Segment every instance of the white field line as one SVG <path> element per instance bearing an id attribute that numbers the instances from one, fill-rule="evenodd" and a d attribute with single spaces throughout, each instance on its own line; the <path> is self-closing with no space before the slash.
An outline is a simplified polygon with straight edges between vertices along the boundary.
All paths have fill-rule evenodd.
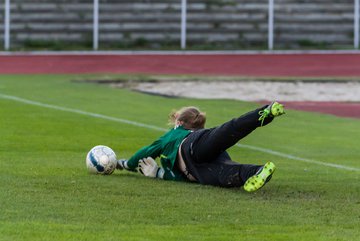
<path id="1" fill-rule="evenodd" d="M 268 149 L 263 148 L 259 147 L 242 144 L 236 144 L 237 147 L 249 149 L 257 151 L 262 152 L 276 156 L 278 156 L 293 160 L 310 163 L 315 164 L 342 169 L 352 171 L 360 171 L 360 168 L 351 167 L 333 163 L 324 162 L 318 161 L 311 159 L 303 158 L 292 155 L 279 152 Z"/>
<path id="2" fill-rule="evenodd" d="M 35 101 L 25 99 L 15 96 L 0 94 L 0 98 L 14 101 L 22 103 L 41 107 L 51 109 L 83 115 L 101 119 L 122 123 L 154 130 L 163 132 L 167 131 L 167 129 L 134 121 L 124 119 L 120 118 L 112 117 L 100 114 L 84 111 L 77 109 L 70 108 L 53 105 Z M 360 168 L 351 167 L 338 164 L 323 162 L 305 158 L 298 157 L 293 155 L 283 153 L 272 150 L 254 146 L 241 144 L 236 144 L 237 147 L 253 150 L 261 152 L 275 156 L 286 158 L 292 160 L 304 162 L 330 167 L 351 171 L 360 171 Z"/>
<path id="3" fill-rule="evenodd" d="M 100 114 L 70 108 L 53 105 L 39 102 L 25 99 L 19 97 L 1 94 L 0 93 L 0 98 L 5 99 L 12 100 L 18 102 L 24 103 L 26 104 L 38 106 L 51 109 L 74 113 L 92 117 L 108 120 L 123 123 L 155 130 L 160 131 L 166 131 L 166 129 L 154 126 L 141 123 L 128 120 L 119 118 L 112 117 Z"/>

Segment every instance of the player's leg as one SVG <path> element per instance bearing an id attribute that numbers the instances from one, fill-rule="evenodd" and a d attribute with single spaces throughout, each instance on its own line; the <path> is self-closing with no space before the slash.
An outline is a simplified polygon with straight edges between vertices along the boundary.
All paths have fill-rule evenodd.
<path id="1" fill-rule="evenodd" d="M 196 163 L 192 166 L 191 171 L 196 174 L 196 178 L 198 182 L 202 184 L 226 187 L 240 187 L 244 185 L 247 180 L 255 175 L 264 167 L 259 165 L 243 164 L 233 162 L 227 152 L 222 152 L 213 162 L 209 163 Z"/>
<path id="2" fill-rule="evenodd" d="M 184 148 L 188 147 L 190 151 L 193 160 L 198 163 L 206 162 L 210 162 L 224 151 L 237 143 L 241 139 L 249 134 L 258 127 L 266 125 L 272 121 L 274 117 L 284 113 L 283 106 L 275 102 L 271 104 L 247 113 L 237 118 L 235 118 L 215 128 L 198 131 L 193 133 L 187 138 L 183 144 Z"/>

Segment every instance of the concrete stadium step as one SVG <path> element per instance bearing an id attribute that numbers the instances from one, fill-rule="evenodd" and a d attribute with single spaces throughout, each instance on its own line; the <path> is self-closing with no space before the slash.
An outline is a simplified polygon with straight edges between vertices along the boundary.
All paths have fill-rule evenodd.
<path id="1" fill-rule="evenodd" d="M 296 45 L 300 41 L 306 40 L 310 42 L 323 42 L 352 45 L 353 17 L 354 0 L 275 0 L 275 35 L 276 45 L 280 46 L 292 43 Z M 225 42 L 229 41 L 263 43 L 267 41 L 267 28 L 268 0 L 261 0 L 256 2 L 249 0 L 194 0 L 188 2 L 188 13 L 187 32 L 188 42 L 198 43 L 202 39 L 204 43 L 211 42 Z M 22 0 L 11 0 L 11 30 L 12 42 L 20 46 L 27 38 L 32 39 L 46 40 L 46 33 L 50 34 L 48 39 L 72 41 L 88 41 L 92 33 L 93 9 L 93 1 L 83 0 L 64 0 L 56 2 L 48 0 L 34 0 L 29 3 Z M 181 2 L 177 0 L 140 0 L 136 1 L 124 0 L 101 0 L 100 5 L 100 41 L 106 43 L 126 41 L 142 38 L 149 40 L 164 40 L 169 39 L 179 41 L 180 35 L 180 16 Z M 3 31 L 3 4 L 0 4 L 0 30 Z"/>

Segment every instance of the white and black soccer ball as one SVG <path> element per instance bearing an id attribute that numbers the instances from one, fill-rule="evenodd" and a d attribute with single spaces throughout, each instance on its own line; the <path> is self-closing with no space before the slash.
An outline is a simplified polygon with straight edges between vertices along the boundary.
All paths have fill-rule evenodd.
<path id="1" fill-rule="evenodd" d="M 102 145 L 98 145 L 98 146 L 93 147 L 88 153 L 86 157 L 86 166 L 90 173 L 97 174 L 109 175 L 113 173 L 116 167 L 116 163 L 117 161 L 115 152 L 110 148 L 106 146 Z"/>

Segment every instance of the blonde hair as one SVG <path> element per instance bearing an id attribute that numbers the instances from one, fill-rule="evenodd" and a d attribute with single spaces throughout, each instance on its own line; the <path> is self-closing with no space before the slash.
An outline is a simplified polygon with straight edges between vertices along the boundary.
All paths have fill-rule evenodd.
<path id="1" fill-rule="evenodd" d="M 169 116 L 169 124 L 175 125 L 177 122 L 181 122 L 181 125 L 186 129 L 194 130 L 199 129 L 201 129 L 205 127 L 206 117 L 206 113 L 202 112 L 196 107 L 191 106 L 189 107 L 184 107 L 178 110 L 172 111 Z"/>

